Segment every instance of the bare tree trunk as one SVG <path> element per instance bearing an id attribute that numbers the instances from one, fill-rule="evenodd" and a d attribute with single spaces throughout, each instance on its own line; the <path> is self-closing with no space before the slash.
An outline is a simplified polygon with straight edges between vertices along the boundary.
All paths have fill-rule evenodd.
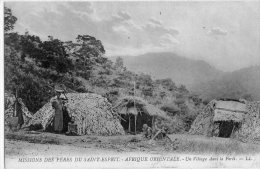
<path id="1" fill-rule="evenodd" d="M 129 124 L 128 128 L 129 134 L 131 132 L 131 128 L 130 123 L 131 123 L 130 118 L 130 113 L 129 115 Z"/>

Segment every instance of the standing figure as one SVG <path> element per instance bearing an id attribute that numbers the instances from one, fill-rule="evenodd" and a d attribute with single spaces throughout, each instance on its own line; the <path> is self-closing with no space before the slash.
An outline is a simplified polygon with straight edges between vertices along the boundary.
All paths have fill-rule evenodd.
<path id="1" fill-rule="evenodd" d="M 63 129 L 63 118 L 62 103 L 59 97 L 57 97 L 57 99 L 52 102 L 52 106 L 55 110 L 54 121 L 54 131 L 57 133 L 61 133 Z"/>
<path id="2" fill-rule="evenodd" d="M 70 118 L 68 110 L 66 106 L 66 101 L 68 100 L 64 99 L 61 101 L 63 102 L 62 105 L 63 119 L 63 133 L 66 133 L 68 130 L 68 125 L 71 120 L 71 118 Z"/>
<path id="3" fill-rule="evenodd" d="M 21 128 L 24 123 L 23 113 L 22 108 L 22 102 L 21 98 L 18 98 L 16 102 L 16 115 L 18 118 L 18 130 L 21 129 Z"/>

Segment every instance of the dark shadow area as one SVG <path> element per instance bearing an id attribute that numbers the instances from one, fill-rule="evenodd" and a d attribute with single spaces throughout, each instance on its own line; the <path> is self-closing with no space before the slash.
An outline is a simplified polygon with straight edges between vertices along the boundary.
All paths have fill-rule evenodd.
<path id="1" fill-rule="evenodd" d="M 142 130 L 143 124 L 147 124 L 150 127 L 152 127 L 152 117 L 148 115 L 145 113 L 138 113 L 138 115 L 136 117 L 136 133 L 138 133 L 142 132 Z M 121 115 L 121 118 L 124 120 L 121 120 L 121 125 L 123 126 L 124 130 L 128 132 L 129 130 L 129 122 L 130 122 L 130 133 L 134 133 L 135 131 L 135 116 L 131 114 L 126 114 L 128 115 Z M 130 117 L 130 121 L 129 121 L 129 117 Z"/>
<path id="2" fill-rule="evenodd" d="M 29 126 L 29 130 L 34 130 L 35 131 L 43 129 L 43 126 L 40 124 L 34 124 L 36 125 L 31 125 Z"/>
<path id="3" fill-rule="evenodd" d="M 238 130 L 238 129 L 240 125 L 239 125 L 240 123 L 239 122 L 229 121 L 219 121 L 218 124 L 219 128 L 218 133 L 218 137 L 229 138 L 231 137 L 232 133 L 233 133 Z"/>

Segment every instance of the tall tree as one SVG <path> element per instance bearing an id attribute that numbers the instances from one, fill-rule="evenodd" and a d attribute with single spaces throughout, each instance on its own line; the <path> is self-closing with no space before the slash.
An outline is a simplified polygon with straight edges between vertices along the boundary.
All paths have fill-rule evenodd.
<path id="1" fill-rule="evenodd" d="M 77 39 L 76 37 L 77 42 L 87 49 L 88 49 L 88 54 L 90 54 L 97 57 L 98 56 L 99 56 L 105 53 L 105 50 L 103 45 L 101 41 L 96 39 L 97 38 L 87 35 L 78 35 Z"/>
<path id="2" fill-rule="evenodd" d="M 48 41 L 44 41 L 41 45 L 40 43 L 40 48 L 41 48 L 44 54 L 44 58 L 42 58 L 42 61 L 41 61 L 43 65 L 42 65 L 43 67 L 55 69 L 58 73 L 65 73 L 72 69 L 73 67 L 71 60 L 68 58 L 69 56 L 67 53 L 63 42 L 58 39 L 55 39 L 51 36 L 49 36 L 49 40 Z"/>
<path id="3" fill-rule="evenodd" d="M 16 17 L 12 15 L 12 12 L 10 8 L 4 7 L 4 31 L 6 32 L 12 30 L 14 27 L 14 25 L 17 20 L 17 19 Z"/>
<path id="4" fill-rule="evenodd" d="M 105 60 L 102 56 L 105 52 L 104 46 L 103 45 L 101 41 L 96 39 L 97 38 L 87 35 L 78 35 L 78 37 L 76 39 L 78 43 L 79 47 L 76 53 L 79 59 L 80 63 L 83 63 L 83 67 L 89 69 L 96 63 L 104 63 L 106 59 Z"/>
<path id="5" fill-rule="evenodd" d="M 24 58 L 26 54 L 27 55 L 32 58 L 36 59 L 37 63 L 43 56 L 43 52 L 40 48 L 39 46 L 43 43 L 42 42 L 39 37 L 34 35 L 30 35 L 28 31 L 24 33 L 26 34 L 25 35 L 21 35 L 20 38 L 20 43 L 22 51 L 22 54 Z"/>

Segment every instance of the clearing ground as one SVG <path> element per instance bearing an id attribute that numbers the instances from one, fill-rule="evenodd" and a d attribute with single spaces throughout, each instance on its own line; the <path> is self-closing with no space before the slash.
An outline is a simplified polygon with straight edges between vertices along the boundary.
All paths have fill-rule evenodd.
<path id="1" fill-rule="evenodd" d="M 169 135 L 169 139 L 159 140 L 153 141 L 145 140 L 139 135 L 111 136 L 69 136 L 44 132 L 32 132 L 25 131 L 21 132 L 5 133 L 5 152 L 6 158 L 5 162 L 6 168 L 27 168 L 53 168 L 53 164 L 63 168 L 121 168 L 122 164 L 126 168 L 189 168 L 195 165 L 199 168 L 224 167 L 244 167 L 248 168 L 260 165 L 260 145 L 244 143 L 232 139 L 216 138 L 209 138 L 201 136 L 182 134 L 175 134 Z M 106 161 L 101 163 L 96 161 L 84 162 L 67 161 L 65 160 L 75 160 L 75 157 L 82 157 L 86 159 L 90 158 L 95 159 L 99 158 L 114 157 L 121 159 L 117 162 Z M 27 162 L 31 159 L 40 158 L 45 161 L 46 157 L 56 160 L 56 163 L 50 162 Z M 245 159 L 247 155 L 252 158 L 250 161 L 239 162 L 231 160 L 235 155 Z M 222 155 L 230 160 L 224 162 L 214 161 L 208 161 L 211 155 L 218 159 Z M 169 157 L 172 161 L 168 161 L 163 157 Z M 148 161 L 140 161 L 144 158 L 148 158 Z M 130 157 L 133 161 L 125 161 Z M 58 162 L 57 161 L 60 158 L 65 161 Z M 187 161 L 187 156 L 193 160 Z M 158 160 L 152 161 L 156 158 Z"/>
<path id="2" fill-rule="evenodd" d="M 30 132 L 26 131 L 22 132 L 6 133 L 6 137 L 5 145 L 6 155 L 11 156 L 16 154 L 29 155 L 35 151 L 39 153 L 48 155 L 48 153 L 52 154 L 52 150 L 57 153 L 56 148 L 64 155 L 67 149 L 68 149 L 71 154 L 75 148 L 75 153 L 83 152 L 81 153 L 101 152 L 109 151 L 114 152 L 139 152 L 154 153 L 171 152 L 180 153 L 203 154 L 213 153 L 214 154 L 253 154 L 260 153 L 260 145 L 240 142 L 236 140 L 216 137 L 208 137 L 184 134 L 175 134 L 169 135 L 169 139 L 151 141 L 143 139 L 141 135 L 108 136 L 69 136 L 44 132 Z M 76 150 L 80 148 L 80 152 Z M 70 149 L 74 149 L 71 152 Z"/>

